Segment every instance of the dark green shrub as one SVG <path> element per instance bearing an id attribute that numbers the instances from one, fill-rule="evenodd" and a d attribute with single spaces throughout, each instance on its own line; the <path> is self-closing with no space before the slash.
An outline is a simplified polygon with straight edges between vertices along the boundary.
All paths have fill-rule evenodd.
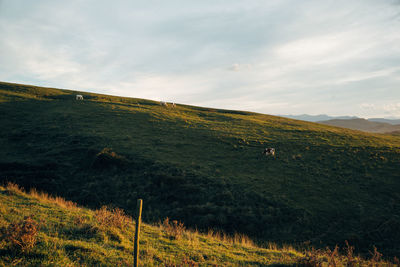
<path id="1" fill-rule="evenodd" d="M 112 167 L 120 167 L 124 166 L 127 162 L 126 158 L 116 153 L 110 148 L 104 148 L 103 150 L 96 154 L 92 164 L 92 167 L 96 169 L 104 169 Z"/>

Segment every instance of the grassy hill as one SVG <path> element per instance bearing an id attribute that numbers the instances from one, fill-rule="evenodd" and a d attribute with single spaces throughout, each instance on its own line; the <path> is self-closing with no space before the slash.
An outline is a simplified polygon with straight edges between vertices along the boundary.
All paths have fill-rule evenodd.
<path id="1" fill-rule="evenodd" d="M 0 266 L 132 266 L 133 260 L 133 247 L 134 221 L 121 210 L 103 207 L 97 210 L 91 210 L 77 206 L 75 203 L 32 190 L 28 194 L 13 183 L 0 188 Z M 142 224 L 141 228 L 140 251 L 140 266 L 276 266 L 311 266 L 320 264 L 336 266 L 349 264 L 367 266 L 377 264 L 381 266 L 391 266 L 389 262 L 379 259 L 380 255 L 376 253 L 373 259 L 366 261 L 349 253 L 345 256 L 339 254 L 337 250 L 332 250 L 305 252 L 299 252 L 290 247 L 279 248 L 271 244 L 268 249 L 256 247 L 246 236 L 238 235 L 231 237 L 210 232 L 206 234 L 201 234 L 196 231 L 188 231 L 179 223 L 165 221 L 157 225 Z"/>
<path id="2" fill-rule="evenodd" d="M 79 207 L 73 203 L 60 198 L 51 197 L 46 194 L 33 191 L 26 193 L 14 184 L 6 187 L 0 187 L 0 228 L 2 236 L 0 244 L 0 266 L 40 266 L 133 266 L 133 247 L 134 221 L 121 210 L 111 210 L 104 208 L 95 211 Z M 281 264 L 291 265 L 304 260 L 304 255 L 291 248 L 280 249 L 274 248 L 265 249 L 256 247 L 246 237 L 240 236 L 232 238 L 226 237 L 219 237 L 212 233 L 204 234 L 175 227 L 170 223 L 165 222 L 157 226 L 153 225 L 143 224 L 141 228 L 140 253 L 141 266 L 173 266 L 183 264 L 187 266 L 234 265 L 253 266 Z M 318 256 L 323 261 L 324 255 Z"/>
<path id="3" fill-rule="evenodd" d="M 319 247 L 344 245 L 345 240 L 356 247 L 356 252 L 367 253 L 375 246 L 387 256 L 400 255 L 400 136 L 373 134 L 249 112 L 222 110 L 180 105 L 175 108 L 160 106 L 157 102 L 141 99 L 119 97 L 6 83 L 0 83 L 0 180 L 15 182 L 27 188 L 33 187 L 70 199 L 88 207 L 97 208 L 106 205 L 122 208 L 129 214 L 133 214 L 137 197 L 144 199 L 143 215 L 146 222 L 155 222 L 166 217 L 182 221 L 188 226 L 202 230 L 210 228 L 221 229 L 228 233 L 240 232 L 248 235 L 260 244 L 269 242 L 286 243 L 303 246 L 312 245 Z M 275 147 L 276 157 L 265 158 L 261 153 L 265 147 Z M 76 93 L 84 95 L 84 101 L 75 101 Z"/>

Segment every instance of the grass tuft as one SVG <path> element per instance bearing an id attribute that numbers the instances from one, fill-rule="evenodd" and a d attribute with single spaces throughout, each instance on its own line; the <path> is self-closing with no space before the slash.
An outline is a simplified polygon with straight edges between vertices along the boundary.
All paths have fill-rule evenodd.
<path id="1" fill-rule="evenodd" d="M 10 193 L 22 194 L 24 192 L 24 188 L 12 182 L 7 182 L 6 187 L 7 191 Z"/>
<path id="2" fill-rule="evenodd" d="M 170 221 L 168 217 L 164 219 L 164 220 L 160 226 L 168 235 L 170 238 L 179 240 L 182 236 L 185 231 L 185 227 L 183 223 L 176 220 L 174 220 Z"/>

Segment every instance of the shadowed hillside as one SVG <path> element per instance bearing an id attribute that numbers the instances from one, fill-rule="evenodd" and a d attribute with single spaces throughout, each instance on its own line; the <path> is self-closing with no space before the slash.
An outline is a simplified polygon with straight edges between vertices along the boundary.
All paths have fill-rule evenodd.
<path id="1" fill-rule="evenodd" d="M 26 188 L 33 187 L 62 196 L 89 207 L 98 208 L 105 204 L 122 208 L 132 215 L 137 198 L 144 198 L 144 221 L 154 222 L 167 217 L 183 221 L 188 226 L 206 230 L 211 227 L 231 233 L 242 232 L 262 243 L 270 241 L 302 245 L 328 246 L 343 245 L 346 239 L 356 247 L 356 252 L 368 253 L 375 246 L 386 255 L 398 255 L 400 244 L 400 137 L 365 133 L 330 126 L 247 112 L 213 109 L 181 105 L 165 107 L 154 101 L 110 96 L 78 92 L 85 97 L 83 101 L 74 100 L 77 92 L 5 83 L 0 83 L 0 144 L 0 180 L 16 182 Z M 261 153 L 265 147 L 275 147 L 276 157 L 264 157 Z"/>

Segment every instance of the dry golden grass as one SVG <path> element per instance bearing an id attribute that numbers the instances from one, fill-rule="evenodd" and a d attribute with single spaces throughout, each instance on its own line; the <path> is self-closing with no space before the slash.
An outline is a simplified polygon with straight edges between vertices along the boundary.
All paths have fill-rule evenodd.
<path id="1" fill-rule="evenodd" d="M 9 182 L 6 184 L 6 188 L 8 192 L 23 194 L 24 192 L 24 188 L 23 188 L 16 184 L 11 182 Z"/>
<path id="2" fill-rule="evenodd" d="M 271 243 L 270 241 L 266 247 L 268 250 L 275 251 L 279 251 L 288 252 L 296 254 L 300 253 L 299 252 L 299 250 L 296 250 L 293 246 L 285 244 L 284 244 L 280 246 L 279 247 L 276 243 Z"/>
<path id="3" fill-rule="evenodd" d="M 125 228 L 132 220 L 129 216 L 127 216 L 123 210 L 118 208 L 110 208 L 106 206 L 104 206 L 99 209 L 95 211 L 95 217 L 99 224 L 103 227 L 115 227 L 121 229 Z"/>
<path id="4" fill-rule="evenodd" d="M 178 240 L 184 237 L 186 239 L 194 243 L 198 243 L 198 236 L 202 234 L 197 231 L 199 230 L 187 229 L 182 222 L 175 220 L 171 220 L 167 217 L 163 222 L 159 222 L 158 225 L 162 231 L 166 232 L 169 238 Z M 257 247 L 252 239 L 246 235 L 238 233 L 231 235 L 225 233 L 221 231 L 217 231 L 210 228 L 205 235 L 208 239 L 211 239 L 234 245 L 238 245 L 246 247 Z"/>
<path id="5" fill-rule="evenodd" d="M 182 236 L 186 229 L 183 223 L 176 220 L 170 221 L 168 217 L 167 217 L 160 226 L 169 236 L 171 238 L 179 240 Z"/>
<path id="6" fill-rule="evenodd" d="M 56 196 L 57 197 L 54 197 L 44 192 L 39 192 L 34 188 L 30 190 L 29 195 L 41 201 L 43 201 L 49 203 L 54 203 L 63 208 L 72 209 L 77 208 L 77 207 L 76 203 L 64 199 L 64 198 Z"/>
<path id="7" fill-rule="evenodd" d="M 236 233 L 232 236 L 220 231 L 215 231 L 211 229 L 209 229 L 207 233 L 207 237 L 231 244 L 238 245 L 246 247 L 254 247 L 256 246 L 252 239 L 250 239 L 247 235 Z"/>
<path id="8" fill-rule="evenodd" d="M 40 201 L 42 201 L 48 203 L 53 203 L 63 208 L 72 209 L 77 208 L 77 204 L 71 201 L 66 200 L 63 198 L 58 196 L 54 197 L 44 192 L 40 192 L 38 191 L 34 188 L 33 188 L 29 191 L 28 195 Z M 26 194 L 24 188 L 14 183 L 10 182 L 8 182 L 5 187 L 8 192 L 13 193 L 22 194 Z"/>

